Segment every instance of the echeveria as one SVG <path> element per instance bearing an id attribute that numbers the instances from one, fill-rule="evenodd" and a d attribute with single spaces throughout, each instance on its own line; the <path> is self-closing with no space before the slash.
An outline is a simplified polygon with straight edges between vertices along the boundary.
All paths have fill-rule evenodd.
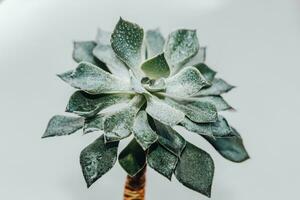
<path id="1" fill-rule="evenodd" d="M 220 78 L 215 78 L 216 72 L 205 64 L 205 48 L 199 45 L 196 30 L 181 29 L 174 31 L 165 39 L 158 29 L 144 31 L 139 25 L 120 19 L 112 33 L 99 29 L 96 39 L 92 41 L 74 42 L 73 58 L 78 64 L 76 68 L 57 75 L 64 81 L 78 90 L 72 95 L 65 111 L 79 116 L 54 116 L 50 121 L 43 137 L 69 135 L 82 128 L 85 133 L 95 132 L 99 134 L 99 138 L 83 150 L 80 156 L 80 163 L 88 187 L 113 167 L 117 159 L 128 175 L 133 176 L 140 172 L 146 164 L 170 180 L 173 174 L 183 185 L 210 197 L 214 170 L 214 162 L 209 154 L 185 140 L 174 126 L 180 126 L 205 138 L 224 158 L 236 162 L 247 160 L 248 156 L 240 136 L 217 111 L 233 109 L 222 97 L 223 93 L 230 91 L 233 87 Z M 131 143 L 117 155 L 119 140 L 132 136 Z"/>

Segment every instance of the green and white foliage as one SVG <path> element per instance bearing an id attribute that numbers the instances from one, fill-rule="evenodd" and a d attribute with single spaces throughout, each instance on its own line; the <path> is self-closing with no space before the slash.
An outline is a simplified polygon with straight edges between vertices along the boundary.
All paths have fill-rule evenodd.
<path id="1" fill-rule="evenodd" d="M 147 165 L 170 180 L 173 175 L 185 186 L 207 196 L 211 196 L 211 189 L 214 171 L 214 163 L 209 154 L 185 140 L 179 131 L 185 129 L 204 138 L 225 158 L 234 162 L 241 162 L 249 158 L 241 137 L 218 112 L 233 109 L 221 96 L 234 87 L 216 76 L 216 72 L 205 63 L 206 48 L 199 45 L 196 30 L 181 29 L 174 31 L 165 39 L 158 29 L 145 31 L 138 25 L 120 18 L 114 30 L 110 32 L 99 29 L 95 41 L 74 42 L 73 58 L 78 64 L 75 68 L 57 75 L 65 82 L 77 89 L 71 97 L 65 111 L 77 116 L 61 115 L 56 115 L 50 121 L 42 138 L 57 136 L 69 135 L 83 128 L 83 134 L 91 133 L 100 134 L 98 139 L 83 150 L 80 156 L 82 171 L 88 187 L 110 170 L 118 159 L 119 163 L 128 175 L 134 176 L 142 170 Z M 120 140 L 131 137 L 131 142 L 118 154 L 118 145 Z"/>

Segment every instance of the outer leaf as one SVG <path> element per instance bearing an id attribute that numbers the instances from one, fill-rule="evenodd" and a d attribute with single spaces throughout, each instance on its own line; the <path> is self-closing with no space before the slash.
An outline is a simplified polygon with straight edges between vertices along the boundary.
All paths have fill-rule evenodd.
<path id="1" fill-rule="evenodd" d="M 198 98 L 199 100 L 199 101 L 212 103 L 217 109 L 218 111 L 229 110 L 234 109 L 220 96 L 206 96 Z"/>
<path id="2" fill-rule="evenodd" d="M 131 68 L 135 69 L 140 66 L 141 60 L 141 52 L 143 40 L 143 36 L 144 34 L 143 29 L 136 24 L 131 23 L 120 18 L 112 34 L 111 41 L 111 45 L 117 56 Z"/>
<path id="3" fill-rule="evenodd" d="M 148 149 L 158 138 L 157 134 L 153 131 L 148 123 L 147 113 L 144 111 L 140 111 L 137 115 L 134 122 L 133 129 L 133 133 L 137 142 L 139 143 L 144 150 Z"/>
<path id="4" fill-rule="evenodd" d="M 120 154 L 118 159 L 120 164 L 123 168 L 128 174 L 128 175 L 133 177 L 134 176 L 137 174 L 145 167 L 146 163 L 146 158 L 144 150 L 141 147 L 134 138 Z"/>
<path id="5" fill-rule="evenodd" d="M 71 70 L 64 73 L 58 75 L 61 79 L 69 84 L 73 87 L 84 91 L 91 94 L 110 93 L 114 91 L 125 91 L 130 90 L 130 85 L 126 82 L 107 72 L 90 63 L 85 62 L 81 62 L 75 70 Z"/>
<path id="6" fill-rule="evenodd" d="M 84 134 L 86 134 L 92 132 L 99 131 L 103 131 L 104 129 L 104 116 L 100 115 L 96 115 L 98 116 L 95 116 L 91 118 L 85 119 L 85 121 L 83 129 Z"/>
<path id="7" fill-rule="evenodd" d="M 178 157 L 173 154 L 158 143 L 156 143 L 151 146 L 148 154 L 147 155 L 147 162 L 149 166 L 170 180 L 171 180 L 172 175 L 178 161 Z"/>
<path id="8" fill-rule="evenodd" d="M 204 63 L 206 58 L 206 47 L 200 47 L 196 55 L 195 55 L 182 67 L 189 66 L 193 66 L 200 63 Z"/>
<path id="9" fill-rule="evenodd" d="M 182 66 L 186 63 L 195 55 L 196 55 L 199 49 L 199 45 L 197 35 L 195 30 L 191 30 L 181 29 L 173 32 L 169 35 L 164 48 L 165 56 L 165 57 L 169 64 L 173 69 L 171 69 L 175 72 Z"/>
<path id="10" fill-rule="evenodd" d="M 166 102 L 185 113 L 186 116 L 190 119 L 195 122 L 202 123 L 214 122 L 217 121 L 218 117 L 217 111 L 216 107 L 212 104 L 208 102 L 195 101 L 189 102 L 183 102 L 185 101 L 177 102 L 169 98 L 165 98 Z"/>
<path id="11" fill-rule="evenodd" d="M 93 49 L 93 55 L 106 64 L 110 72 L 123 79 L 125 79 L 129 80 L 128 68 L 126 66 L 122 61 L 118 59 L 110 44 L 110 39 L 111 33 L 99 29 L 98 31 L 97 38 L 98 42 L 97 46 Z"/>
<path id="12" fill-rule="evenodd" d="M 159 30 L 160 29 L 154 29 L 152 30 L 148 30 L 146 33 L 145 39 L 147 50 L 147 54 L 148 58 L 152 58 L 152 57 L 157 55 L 163 52 L 163 48 L 164 46 L 165 40 L 163 36 Z"/>
<path id="13" fill-rule="evenodd" d="M 116 161 L 117 157 L 118 142 L 111 143 L 107 144 L 104 143 L 104 138 L 105 137 L 101 136 L 91 144 L 88 146 L 81 152 L 80 157 L 80 162 L 82 169 L 83 174 L 88 187 L 89 187 L 97 180 L 111 169 L 114 165 Z"/>
<path id="14" fill-rule="evenodd" d="M 193 66 L 198 69 L 205 78 L 207 81 L 212 82 L 216 74 L 216 71 L 215 71 L 210 68 L 205 64 L 203 63 L 199 63 L 194 65 Z"/>
<path id="15" fill-rule="evenodd" d="M 205 88 L 200 91 L 196 94 L 193 96 L 200 96 L 215 95 L 219 95 L 223 93 L 225 93 L 229 91 L 235 87 L 231 85 L 226 82 L 222 79 L 214 79 L 211 86 L 207 88 Z"/>
<path id="16" fill-rule="evenodd" d="M 186 118 L 180 124 L 188 130 L 197 133 L 201 135 L 206 135 L 212 138 L 225 137 L 231 136 L 232 135 L 232 131 L 225 118 L 219 115 L 218 119 L 216 122 L 212 123 L 195 123 Z"/>
<path id="17" fill-rule="evenodd" d="M 209 141 L 220 154 L 225 158 L 231 161 L 236 162 L 242 162 L 250 158 L 244 146 L 243 141 L 241 137 L 237 131 L 233 128 L 232 129 L 232 135 L 234 136 L 229 137 L 225 137 L 213 139 L 208 137 L 204 137 L 205 139 Z"/>
<path id="18" fill-rule="evenodd" d="M 116 111 L 111 112 L 107 114 L 106 114 L 104 122 L 104 129 L 106 142 L 108 142 L 117 141 L 127 137 L 131 134 L 134 122 L 135 117 L 141 106 L 143 105 L 144 101 L 141 96 L 136 96 L 129 104 Z"/>
<path id="19" fill-rule="evenodd" d="M 45 132 L 42 137 L 43 138 L 57 136 L 69 135 L 75 132 L 83 127 L 84 123 L 84 118 L 80 117 L 74 117 L 59 115 L 55 115 L 55 116 L 51 118 L 48 124 Z"/>
<path id="20" fill-rule="evenodd" d="M 173 76 L 168 78 L 166 81 L 166 93 L 178 96 L 186 97 L 191 96 L 198 93 L 203 87 L 205 87 L 209 86 L 209 84 L 201 73 L 194 67 L 187 67 L 183 69 L 180 72 Z"/>
<path id="21" fill-rule="evenodd" d="M 185 147 L 186 143 L 185 139 L 178 133 L 170 127 L 163 124 L 156 120 L 154 120 L 156 131 L 159 137 L 158 138 L 158 142 L 175 155 L 179 157 L 181 154 L 181 153 Z"/>
<path id="22" fill-rule="evenodd" d="M 173 126 L 177 124 L 183 120 L 184 118 L 184 113 L 172 107 L 165 103 L 161 100 L 154 96 L 150 96 L 150 95 L 146 97 L 147 99 L 147 104 L 146 111 L 150 116 L 163 123 L 170 126 Z"/>
<path id="23" fill-rule="evenodd" d="M 80 115 L 80 116 L 89 117 L 93 116 L 103 109 L 108 107 L 117 103 L 129 102 L 132 97 L 132 95 L 126 94 L 109 94 L 91 95 L 86 93 L 82 91 L 76 91 L 71 97 L 68 103 L 66 110 L 68 112 L 74 113 Z"/>
<path id="24" fill-rule="evenodd" d="M 185 149 L 183 152 L 175 170 L 175 175 L 178 180 L 184 185 L 189 188 L 210 197 L 211 193 L 211 188 L 213 179 L 214 171 L 214 163 L 210 155 L 204 151 L 189 143 L 188 142 Z"/>
<path id="25" fill-rule="evenodd" d="M 147 76 L 152 79 L 157 79 L 163 77 L 168 77 L 170 73 L 170 70 L 167 61 L 166 61 L 163 53 L 162 53 L 146 61 L 142 64 L 141 68 L 146 75 Z"/>

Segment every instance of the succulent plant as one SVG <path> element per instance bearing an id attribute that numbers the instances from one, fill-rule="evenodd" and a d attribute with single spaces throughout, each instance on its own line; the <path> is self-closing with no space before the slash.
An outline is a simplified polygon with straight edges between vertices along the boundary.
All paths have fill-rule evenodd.
<path id="1" fill-rule="evenodd" d="M 185 129 L 203 137 L 225 158 L 234 162 L 241 162 L 249 158 L 239 134 L 218 112 L 233 109 L 222 97 L 222 94 L 229 91 L 234 87 L 223 80 L 215 77 L 216 72 L 204 64 L 206 48 L 199 46 L 196 30 L 181 29 L 174 31 L 165 39 L 158 29 L 144 31 L 140 26 L 120 18 L 112 33 L 99 29 L 95 41 L 88 41 L 74 42 L 73 59 L 79 63 L 77 67 L 64 73 L 58 74 L 59 78 L 78 90 L 71 96 L 65 112 L 76 114 L 78 116 L 56 115 L 51 119 L 42 138 L 56 136 L 69 135 L 80 129 L 86 134 L 92 132 L 99 134 L 99 138 L 89 145 L 81 152 L 80 159 L 83 174 L 88 187 L 112 168 L 117 160 L 122 167 L 130 177 L 134 177 L 144 169 L 146 164 L 170 180 L 173 174 L 184 186 L 210 197 L 214 171 L 214 162 L 208 153 L 185 140 L 179 131 Z M 131 142 L 118 154 L 118 147 L 119 141 L 128 137 L 132 137 Z"/>

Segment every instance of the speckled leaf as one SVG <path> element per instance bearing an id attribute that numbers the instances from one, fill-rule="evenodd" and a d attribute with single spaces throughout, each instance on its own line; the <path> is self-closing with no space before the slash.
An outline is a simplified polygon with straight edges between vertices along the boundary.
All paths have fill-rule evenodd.
<path id="1" fill-rule="evenodd" d="M 164 54 L 160 54 L 150 59 L 149 59 L 142 64 L 141 68 L 146 75 L 147 76 L 152 79 L 157 79 L 163 77 L 168 77 L 170 73 L 170 70 L 168 64 L 165 59 Z"/>
<path id="2" fill-rule="evenodd" d="M 91 144 L 89 145 L 81 152 L 80 157 L 80 162 L 83 174 L 88 187 L 89 187 L 97 180 L 110 170 L 114 165 L 117 159 L 118 142 L 115 142 L 107 144 L 104 143 L 104 138 L 105 137 L 101 136 Z"/>
<path id="3" fill-rule="evenodd" d="M 183 112 L 176 109 L 172 107 L 166 103 L 154 96 L 149 96 L 151 95 L 147 96 L 147 104 L 146 111 L 150 116 L 159 121 L 167 125 L 172 126 L 176 125 L 177 124 L 183 120 L 185 115 L 184 114 Z"/>
<path id="4" fill-rule="evenodd" d="M 84 123 L 84 118 L 80 117 L 75 117 L 59 115 L 54 115 L 50 120 L 48 124 L 45 132 L 42 137 L 43 138 L 57 136 L 69 135 L 75 132 L 83 127 Z"/>
<path id="5" fill-rule="evenodd" d="M 151 146 L 147 155 L 147 162 L 149 166 L 170 180 L 175 169 L 176 165 L 178 161 L 178 157 L 173 154 L 158 143 L 156 143 Z"/>
<path id="6" fill-rule="evenodd" d="M 146 78 L 143 78 L 141 82 L 142 82 L 144 88 L 150 92 L 155 92 L 164 91 L 166 88 L 166 83 L 165 78 L 160 78 L 156 80 L 152 79 L 149 79 L 148 77 L 144 77 Z"/>
<path id="7" fill-rule="evenodd" d="M 175 175 L 179 182 L 180 182 L 185 186 L 193 190 L 203 194 L 209 197 L 211 196 L 211 190 L 214 172 L 214 163 L 210 155 L 206 152 L 189 143 L 188 142 L 182 154 L 175 170 Z"/>
<path id="8" fill-rule="evenodd" d="M 178 133 L 170 127 L 159 122 L 160 121 L 154 120 L 155 125 L 157 134 L 159 136 L 158 138 L 158 142 L 175 155 L 179 157 L 181 153 L 185 147 L 186 143 L 185 139 Z"/>
<path id="9" fill-rule="evenodd" d="M 115 111 L 105 114 L 104 126 L 105 138 L 106 142 L 108 142 L 117 141 L 127 137 L 131 134 L 134 122 L 135 117 L 140 108 L 144 102 L 144 99 L 140 96 L 135 96 L 127 105 Z"/>
<path id="10" fill-rule="evenodd" d="M 226 82 L 222 79 L 214 79 L 211 86 L 207 88 L 205 88 L 201 90 L 196 94 L 193 96 L 200 96 L 215 95 L 219 95 L 223 93 L 225 93 L 229 91 L 235 87 L 231 85 Z"/>
<path id="11" fill-rule="evenodd" d="M 133 139 L 122 151 L 120 154 L 118 159 L 120 164 L 124 170 L 128 173 L 128 175 L 132 177 L 139 173 L 145 166 L 146 162 L 146 156 L 144 151 L 140 145 L 139 145 L 135 139 Z"/>
<path id="12" fill-rule="evenodd" d="M 85 62 L 81 62 L 75 70 L 71 70 L 64 73 L 58 75 L 62 80 L 69 84 L 73 87 L 84 91 L 91 94 L 110 93 L 114 91 L 124 91 L 130 90 L 130 84 L 107 72 L 90 63 Z"/>
<path id="13" fill-rule="evenodd" d="M 142 85 L 141 81 L 139 80 L 132 70 L 129 70 L 130 80 L 131 86 L 133 91 L 137 92 L 135 93 L 141 94 L 148 93 Z"/>
<path id="14" fill-rule="evenodd" d="M 218 117 L 217 111 L 216 107 L 212 104 L 208 102 L 203 102 L 195 100 L 195 101 L 184 102 L 184 101 L 177 102 L 174 100 L 170 98 L 165 98 L 165 101 L 172 106 L 185 113 L 186 116 L 190 119 L 195 122 L 202 123 L 214 122 L 217 121 Z"/>
<path id="15" fill-rule="evenodd" d="M 200 47 L 196 55 L 194 56 L 185 64 L 184 65 L 183 67 L 196 65 L 196 64 L 200 63 L 204 63 L 206 58 L 206 47 Z"/>
<path id="16" fill-rule="evenodd" d="M 83 129 L 84 134 L 86 134 L 92 132 L 100 132 L 98 131 L 102 132 L 104 129 L 104 116 L 102 115 L 98 115 L 94 116 L 95 117 L 85 119 L 85 121 Z"/>
<path id="17" fill-rule="evenodd" d="M 207 81 L 211 82 L 213 81 L 216 74 L 216 71 L 215 71 L 210 68 L 205 64 L 204 63 L 201 63 L 193 65 L 194 67 L 198 69 L 205 78 Z"/>
<path id="18" fill-rule="evenodd" d="M 206 135 L 212 138 L 224 137 L 231 136 L 232 132 L 232 131 L 225 118 L 219 115 L 217 121 L 212 123 L 195 123 L 186 118 L 181 122 L 181 125 L 191 132 L 193 132 L 197 133 L 201 135 Z"/>
<path id="19" fill-rule="evenodd" d="M 141 53 L 142 46 L 144 33 L 143 29 L 136 24 L 126 21 L 121 18 L 120 18 L 112 34 L 111 41 L 111 45 L 114 51 L 118 57 L 130 67 L 130 68 L 135 69 L 140 66 L 142 56 Z"/>
<path id="20" fill-rule="evenodd" d="M 148 122 L 147 113 L 144 111 L 140 111 L 137 115 L 134 122 L 133 129 L 133 133 L 137 141 L 141 146 L 144 150 L 148 149 L 151 145 L 152 144 L 156 141 L 158 137 L 156 133 L 152 130 Z"/>
<path id="21" fill-rule="evenodd" d="M 91 95 L 86 93 L 82 91 L 76 91 L 71 97 L 68 103 L 66 110 L 68 112 L 74 113 L 85 117 L 90 117 L 96 114 L 103 109 L 108 107 L 117 103 L 129 102 L 132 97 L 132 95 L 126 94 L 107 94 Z"/>
<path id="22" fill-rule="evenodd" d="M 233 108 L 220 96 L 202 96 L 204 97 L 199 97 L 198 99 L 199 101 L 212 103 L 217 109 L 219 111 L 228 110 L 232 110 Z"/>
<path id="23" fill-rule="evenodd" d="M 232 128 L 232 136 L 230 137 L 225 137 L 213 139 L 208 137 L 204 137 L 205 139 L 209 141 L 220 154 L 225 158 L 233 162 L 242 162 L 250 158 L 244 146 L 242 138 L 234 128 Z"/>
<path id="24" fill-rule="evenodd" d="M 191 96 L 197 93 L 204 87 L 208 86 L 209 84 L 201 73 L 194 67 L 186 67 L 180 71 L 175 75 L 166 79 L 166 93 L 173 95 L 178 96 L 186 97 Z"/>
<path id="25" fill-rule="evenodd" d="M 195 55 L 196 55 L 199 49 L 199 45 L 197 35 L 195 30 L 191 30 L 181 29 L 173 32 L 169 35 L 165 45 L 164 47 L 165 57 L 168 62 L 170 67 L 173 72 L 175 72 L 182 66 L 186 63 Z"/>
<path id="26" fill-rule="evenodd" d="M 129 80 L 128 68 L 126 66 L 115 54 L 110 44 L 110 33 L 99 29 L 97 38 L 98 42 L 97 46 L 93 49 L 93 55 L 103 62 L 104 63 L 105 63 L 111 73 L 123 79 L 125 79 Z"/>
<path id="27" fill-rule="evenodd" d="M 160 29 L 154 29 L 152 30 L 148 30 L 145 35 L 145 39 L 147 50 L 147 57 L 150 58 L 151 58 L 163 52 L 163 48 L 165 43 L 165 40 L 163 36 L 159 30 Z"/>

